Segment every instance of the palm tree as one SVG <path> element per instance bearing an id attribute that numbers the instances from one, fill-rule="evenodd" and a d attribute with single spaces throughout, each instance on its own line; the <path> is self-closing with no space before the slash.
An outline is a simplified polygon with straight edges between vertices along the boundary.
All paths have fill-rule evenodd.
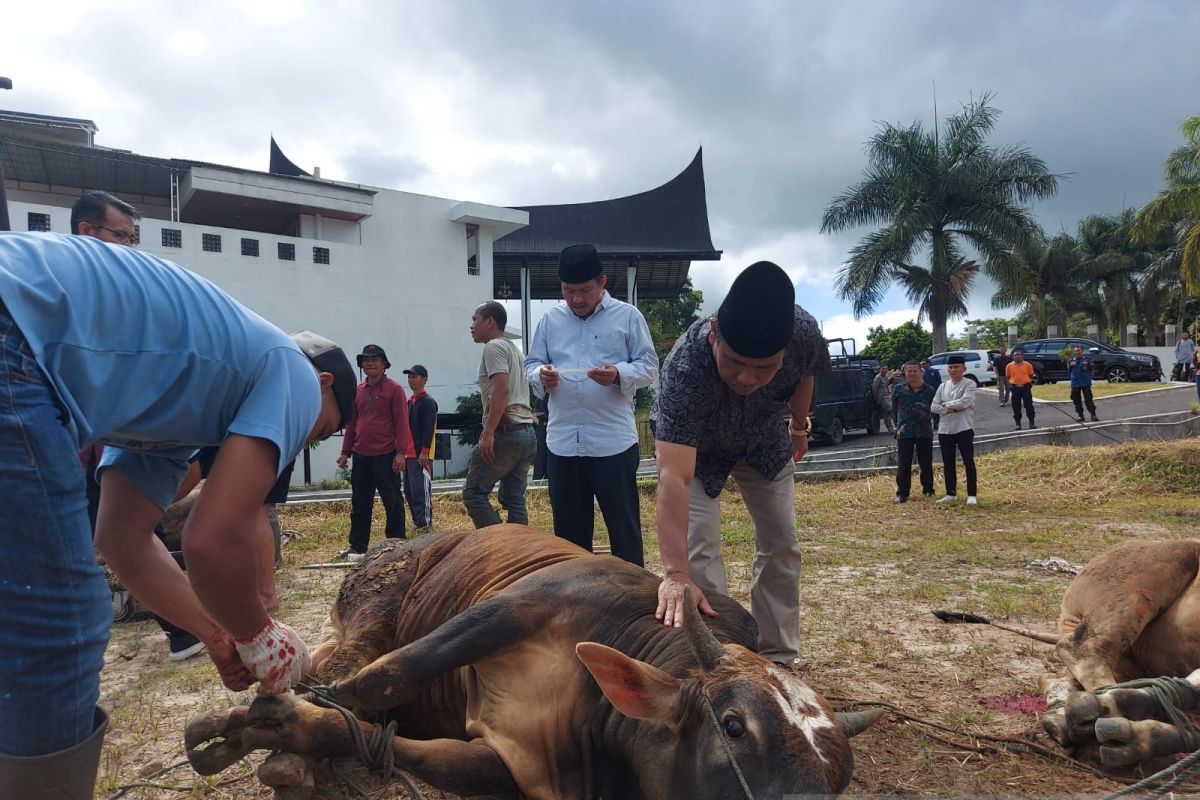
<path id="1" fill-rule="evenodd" d="M 1020 271 L 1009 251 L 1026 240 L 1038 227 L 1023 204 L 1033 199 L 1052 196 L 1058 181 L 1041 160 L 1022 147 L 988 147 L 985 142 L 1000 112 L 989 105 L 990 93 L 946 119 L 945 137 L 924 130 L 918 121 L 906 128 L 885 124 L 867 143 L 868 163 L 863 180 L 833 200 L 823 214 L 821 231 L 836 232 L 863 225 L 884 225 L 857 244 L 839 273 L 837 288 L 842 298 L 851 300 L 856 318 L 870 312 L 878 305 L 893 282 L 902 282 L 909 291 L 914 259 L 922 252 L 929 251 L 928 287 L 957 285 L 959 304 L 930 299 L 919 303 L 929 313 L 935 351 L 945 350 L 947 317 L 964 313 L 963 300 L 975 273 L 953 272 L 966 262 L 962 247 L 969 246 L 983 258 L 983 270 L 1004 286 Z"/>
<path id="2" fill-rule="evenodd" d="M 1066 318 L 1074 312 L 1086 312 L 1095 317 L 1103 312 L 1098 292 L 1081 291 L 1079 245 L 1070 234 L 1062 232 L 1049 239 L 1040 230 L 1033 233 L 1022 243 L 1013 248 L 1014 269 L 1007 282 L 999 286 L 992 298 L 992 307 L 1018 309 L 1018 316 L 1027 317 L 1036 330 L 1042 331 L 1050 324 L 1059 324 L 1065 330 Z"/>
<path id="3" fill-rule="evenodd" d="M 1131 236 L 1135 216 L 1133 211 L 1128 209 L 1119 215 L 1090 215 L 1079 222 L 1077 238 L 1080 262 L 1078 274 L 1082 289 L 1086 286 L 1094 294 L 1097 289 L 1103 298 L 1105 314 L 1100 318 L 1101 326 L 1115 322 L 1119 339 L 1123 342 L 1127 324 L 1137 317 L 1149 298 L 1143 298 L 1142 285 L 1145 271 L 1155 258 L 1149 248 L 1135 243 Z M 1145 318 L 1142 323 L 1148 335 L 1152 337 L 1157 320 Z"/>
<path id="4" fill-rule="evenodd" d="M 1138 242 L 1149 243 L 1164 229 L 1170 229 L 1174 234 L 1177 252 L 1164 254 L 1168 263 L 1178 262 L 1180 276 L 1187 292 L 1193 295 L 1200 295 L 1200 116 L 1192 116 L 1181 125 L 1181 132 L 1187 142 L 1171 153 L 1164 165 L 1167 187 L 1137 213 L 1132 232 Z"/>

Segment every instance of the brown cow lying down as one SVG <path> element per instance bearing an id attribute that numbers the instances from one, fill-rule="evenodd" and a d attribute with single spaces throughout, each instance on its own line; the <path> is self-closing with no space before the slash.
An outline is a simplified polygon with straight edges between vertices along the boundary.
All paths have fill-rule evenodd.
<path id="1" fill-rule="evenodd" d="M 1097 692 L 1102 687 L 1143 677 L 1176 676 L 1200 688 L 1200 540 L 1147 541 L 1130 539 L 1094 557 L 1071 583 L 1062 601 L 1056 650 L 1070 676 L 1048 676 L 1042 682 L 1052 708 L 1062 706 L 1044 717 L 1043 728 L 1062 744 L 1075 747 L 1082 758 L 1098 753 L 1101 764 L 1113 768 L 1130 767 L 1148 759 L 1188 750 L 1179 730 L 1173 725 L 1152 719 L 1159 714 L 1156 704 L 1146 689 L 1121 689 Z"/>
<path id="2" fill-rule="evenodd" d="M 345 581 L 331 613 L 336 634 L 313 654 L 318 681 L 333 685 L 339 704 L 399 723 L 391 745 L 397 767 L 444 791 L 465 795 L 519 792 L 534 800 L 610 798 L 744 798 L 738 768 L 754 798 L 834 794 L 847 787 L 853 766 L 848 738 L 875 721 L 874 715 L 838 714 L 800 678 L 752 652 L 756 631 L 751 617 L 738 603 L 723 597 L 709 598 L 720 615 L 704 624 L 695 608 L 683 630 L 666 628 L 653 618 L 659 577 L 613 557 L 592 555 L 560 539 L 519 525 L 500 525 L 474 532 L 437 534 L 410 542 L 390 540 L 376 548 Z M 356 753 L 342 715 L 289 695 L 195 718 L 186 731 L 189 758 L 198 773 L 214 774 L 256 748 L 332 758 Z M 293 798 L 301 781 L 312 787 L 312 772 L 267 778 Z"/>

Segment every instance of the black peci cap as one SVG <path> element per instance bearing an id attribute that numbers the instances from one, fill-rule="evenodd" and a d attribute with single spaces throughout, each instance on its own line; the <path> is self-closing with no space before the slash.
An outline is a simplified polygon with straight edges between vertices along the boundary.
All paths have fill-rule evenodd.
<path id="1" fill-rule="evenodd" d="M 965 358 L 960 355 L 953 355 L 948 357 L 946 361 L 947 365 L 965 365 Z"/>
<path id="2" fill-rule="evenodd" d="M 561 250 L 559 258 L 559 277 L 562 282 L 570 284 L 582 283 L 600 277 L 603 273 L 603 266 L 594 246 L 590 244 L 576 244 Z"/>
<path id="3" fill-rule="evenodd" d="M 792 338 L 795 322 L 795 290 L 792 282 L 783 269 L 771 262 L 760 261 L 748 267 L 738 275 L 716 313 L 720 338 L 737 354 L 750 358 L 767 358 L 781 351 Z"/>
<path id="4" fill-rule="evenodd" d="M 345 354 L 337 344 L 311 331 L 303 330 L 289 336 L 318 371 L 330 373 L 335 378 L 332 388 L 341 416 L 341 427 L 345 428 L 354 418 L 357 378 Z"/>

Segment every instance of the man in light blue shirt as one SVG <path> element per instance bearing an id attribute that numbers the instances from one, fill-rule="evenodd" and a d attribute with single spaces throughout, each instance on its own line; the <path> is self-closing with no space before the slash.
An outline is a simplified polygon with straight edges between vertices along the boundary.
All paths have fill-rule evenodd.
<path id="1" fill-rule="evenodd" d="M 566 248 L 560 253 L 559 272 L 564 301 L 545 314 L 538 324 L 524 362 L 525 373 L 536 395 L 548 397 L 547 471 L 555 534 L 591 551 L 593 545 L 594 497 L 604 518 L 614 555 L 639 566 L 643 565 L 639 494 L 635 483 L 640 451 L 633 412 L 636 389 L 650 385 L 657 376 L 658 360 L 645 318 L 635 307 L 611 297 L 605 289 L 607 279 L 594 245 L 580 244 Z"/>
<path id="2" fill-rule="evenodd" d="M 287 692 L 308 668 L 307 647 L 294 630 L 270 617 L 259 596 L 256 530 L 264 498 L 280 472 L 308 442 L 326 438 L 352 418 L 355 375 L 340 347 L 307 331 L 289 337 L 206 280 L 156 257 L 82 236 L 3 233 L 0 237 L 0 490 L 5 503 L 0 519 L 0 608 L 0 784 L 13 796 L 32 796 L 48 774 L 69 773 L 72 796 L 90 796 L 106 719 L 96 704 L 111 611 L 104 576 L 95 561 L 82 472 L 75 453 L 93 441 L 106 445 L 100 468 L 101 496 L 94 543 L 121 581 L 144 605 L 203 640 L 226 686 L 239 691 L 260 680 L 263 694 Z M 219 444 L 221 451 L 187 525 L 184 550 L 189 569 L 185 576 L 153 531 L 187 470 L 187 457 L 200 447 Z"/>

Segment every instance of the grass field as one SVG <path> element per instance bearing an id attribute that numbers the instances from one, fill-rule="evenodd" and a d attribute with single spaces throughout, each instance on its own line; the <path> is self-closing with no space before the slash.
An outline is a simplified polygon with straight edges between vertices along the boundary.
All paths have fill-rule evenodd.
<path id="1" fill-rule="evenodd" d="M 854 740 L 857 771 L 847 795 L 906 794 L 926 796 L 1105 794 L 1123 784 L 998 741 L 1007 738 L 1049 747 L 1035 715 L 1014 710 L 1025 706 L 1042 673 L 1059 669 L 1051 647 L 990 628 L 942 625 L 929 612 L 935 608 L 968 611 L 1031 628 L 1052 631 L 1068 576 L 1027 568 L 1030 561 L 1057 556 L 1077 565 L 1126 538 L 1175 538 L 1195 536 L 1200 518 L 1200 440 L 1076 449 L 1039 445 L 980 457 L 980 506 L 937 506 L 921 499 L 894 507 L 892 475 L 797 484 L 796 511 L 805 564 L 802 581 L 804 678 L 841 707 L 886 703 L 891 710 L 881 723 Z M 115 625 L 103 675 L 102 702 L 114 719 L 105 747 L 99 798 L 129 787 L 128 798 L 270 798 L 247 762 L 207 780 L 176 764 L 183 757 L 182 728 L 192 715 L 249 700 L 222 689 L 206 658 L 168 666 L 165 641 L 152 622 Z M 345 544 L 347 505 L 283 507 L 283 525 L 303 535 L 287 547 L 278 582 L 283 605 L 278 614 L 314 646 L 344 570 L 300 568 L 329 560 Z M 736 491 L 727 492 L 723 504 L 725 555 L 733 595 L 746 604 L 754 550 L 752 526 Z M 443 531 L 470 525 L 456 497 L 435 497 L 435 524 Z M 385 785 L 356 766 L 345 766 L 366 795 L 379 800 L 408 797 L 398 785 Z M 658 570 L 651 483 L 643 486 L 642 509 L 648 568 Z M 551 515 L 544 493 L 532 492 L 529 499 L 533 526 L 548 529 Z M 332 787 L 329 797 L 357 797 L 350 789 Z M 382 536 L 382 509 L 376 507 L 376 540 Z"/>
<path id="2" fill-rule="evenodd" d="M 1171 386 L 1175 384 L 1149 383 L 1109 383 L 1101 381 L 1095 381 L 1092 386 L 1093 398 L 1109 397 L 1145 391 L 1161 387 Z M 1033 395 L 1036 399 L 1061 402 L 1070 400 L 1070 381 L 1063 381 L 1058 383 L 1037 385 L 1033 387 Z"/>

